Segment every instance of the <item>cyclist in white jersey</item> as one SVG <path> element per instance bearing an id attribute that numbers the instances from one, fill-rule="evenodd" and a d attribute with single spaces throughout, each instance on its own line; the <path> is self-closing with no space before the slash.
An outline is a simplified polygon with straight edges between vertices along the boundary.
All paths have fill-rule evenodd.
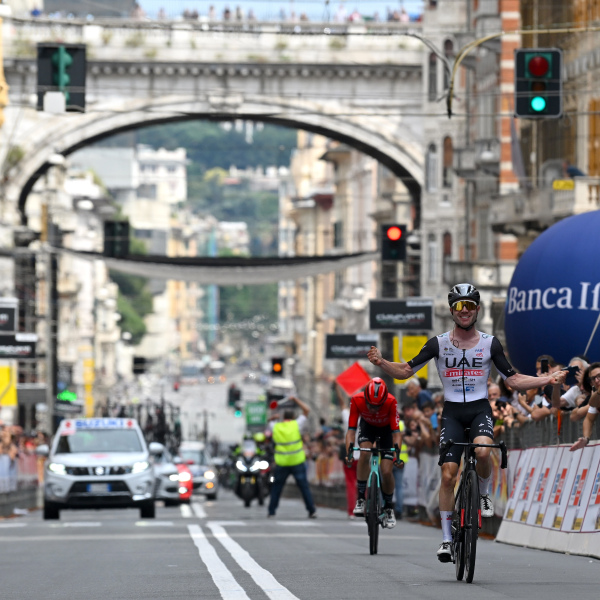
<path id="1" fill-rule="evenodd" d="M 560 385 L 566 377 L 566 372 L 562 371 L 538 377 L 534 377 L 516 373 L 506 358 L 501 343 L 493 336 L 478 331 L 474 328 L 480 309 L 480 294 L 472 284 L 464 283 L 453 287 L 447 297 L 454 323 L 453 329 L 427 341 L 417 356 L 405 363 L 396 363 L 385 360 L 376 346 L 371 348 L 367 355 L 371 363 L 382 368 L 384 372 L 401 381 L 410 377 L 434 358 L 444 390 L 444 403 L 440 444 L 449 439 L 458 442 L 465 442 L 464 428 L 470 427 L 469 437 L 474 443 L 493 444 L 493 419 L 487 393 L 487 385 L 492 363 L 509 386 L 519 391 L 524 391 L 548 385 Z M 451 562 L 451 525 L 455 488 L 461 455 L 460 447 L 453 447 L 446 455 L 442 469 L 439 503 L 442 524 L 443 540 L 437 552 L 440 562 Z M 491 475 L 490 448 L 476 448 L 478 474 L 482 517 L 493 517 L 493 508 L 489 495 L 489 486 Z"/>

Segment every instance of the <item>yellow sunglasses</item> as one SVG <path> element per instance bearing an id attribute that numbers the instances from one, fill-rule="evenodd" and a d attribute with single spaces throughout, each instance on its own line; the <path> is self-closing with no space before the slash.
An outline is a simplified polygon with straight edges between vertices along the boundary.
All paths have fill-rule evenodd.
<path id="1" fill-rule="evenodd" d="M 457 301 L 457 302 L 453 304 L 452 309 L 453 308 L 459 312 L 460 312 L 465 306 L 468 311 L 471 311 L 476 310 L 477 306 L 476 302 L 470 301 Z"/>

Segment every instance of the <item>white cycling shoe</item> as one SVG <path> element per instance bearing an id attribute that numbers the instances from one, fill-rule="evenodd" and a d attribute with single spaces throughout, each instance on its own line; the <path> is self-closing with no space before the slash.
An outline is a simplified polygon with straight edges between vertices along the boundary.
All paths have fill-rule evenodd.
<path id="1" fill-rule="evenodd" d="M 354 516 L 360 517 L 364 517 L 365 505 L 365 499 L 359 498 L 356 503 L 355 507 L 353 511 Z"/>
<path id="2" fill-rule="evenodd" d="M 396 527 L 396 519 L 393 508 L 384 509 L 383 526 L 384 528 L 388 528 L 390 529 Z"/>
<path id="3" fill-rule="evenodd" d="M 445 541 L 441 543 L 437 552 L 437 557 L 440 562 L 445 563 L 452 561 L 452 557 L 451 542 L 449 541 Z"/>
<path id="4" fill-rule="evenodd" d="M 488 494 L 480 496 L 480 504 L 481 516 L 485 518 L 489 518 L 494 516 L 494 511 L 492 502 Z"/>

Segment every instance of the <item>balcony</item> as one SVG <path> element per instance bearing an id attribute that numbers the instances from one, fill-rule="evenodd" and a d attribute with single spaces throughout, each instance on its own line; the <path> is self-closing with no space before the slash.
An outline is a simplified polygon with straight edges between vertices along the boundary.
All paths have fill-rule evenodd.
<path id="1" fill-rule="evenodd" d="M 494 200 L 490 214 L 490 224 L 495 232 L 510 233 L 520 236 L 531 232 L 542 231 L 561 219 L 571 216 L 600 209 L 600 178 L 582 177 L 575 177 L 572 189 L 557 189 L 549 188 L 536 190 L 529 192 L 520 192 L 500 197 Z M 571 180 L 565 180 L 568 188 Z M 554 182 L 554 187 L 559 187 L 558 182 Z"/>
<path id="2" fill-rule="evenodd" d="M 499 291 L 508 288 L 516 265 L 512 262 L 479 261 L 475 262 L 455 262 L 447 261 L 444 266 L 444 281 L 449 285 L 453 285 L 458 281 L 468 281 L 480 289 L 497 290 Z"/>
<path id="3" fill-rule="evenodd" d="M 457 176 L 468 179 L 474 177 L 476 172 L 476 165 L 477 151 L 475 147 L 468 147 L 464 148 L 455 148 L 453 156 L 453 168 L 457 175 Z"/>

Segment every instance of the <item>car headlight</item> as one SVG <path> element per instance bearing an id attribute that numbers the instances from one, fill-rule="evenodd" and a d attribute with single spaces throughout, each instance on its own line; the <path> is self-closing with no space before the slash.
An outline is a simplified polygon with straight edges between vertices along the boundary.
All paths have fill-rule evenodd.
<path id="1" fill-rule="evenodd" d="M 172 481 L 180 481 L 180 475 L 178 474 L 172 474 L 170 475 L 169 476 L 169 480 Z"/>
<path id="2" fill-rule="evenodd" d="M 206 470 L 204 474 L 204 478 L 209 480 L 213 480 L 215 477 L 215 473 L 211 470 Z"/>
<path id="3" fill-rule="evenodd" d="M 183 472 L 178 475 L 178 479 L 181 483 L 182 482 L 190 481 L 192 478 L 191 474 L 188 472 Z"/>
<path id="4" fill-rule="evenodd" d="M 56 463 L 49 463 L 48 465 L 48 469 L 54 473 L 60 475 L 66 475 L 66 468 L 64 464 Z"/>
<path id="5" fill-rule="evenodd" d="M 150 463 L 147 461 L 141 461 L 133 464 L 132 469 L 132 473 L 140 473 L 150 468 Z"/>
<path id="6" fill-rule="evenodd" d="M 240 462 L 239 459 L 236 463 L 236 468 L 241 471 L 244 472 L 245 472 L 248 470 L 241 460 Z"/>

